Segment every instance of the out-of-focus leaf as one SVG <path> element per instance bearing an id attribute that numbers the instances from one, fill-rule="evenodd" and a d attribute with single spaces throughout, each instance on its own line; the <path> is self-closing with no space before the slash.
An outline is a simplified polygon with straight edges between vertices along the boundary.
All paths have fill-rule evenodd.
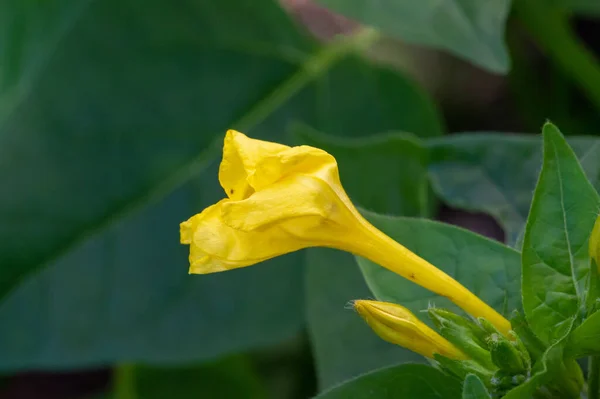
<path id="1" fill-rule="evenodd" d="M 48 23 L 61 25 L 43 31 L 58 38 L 48 41 L 48 57 L 41 53 L 18 60 L 38 63 L 35 67 L 21 66 L 22 74 L 8 85 L 25 88 L 27 95 L 6 96 L 13 110 L 0 118 L 0 180 L 12 193 L 0 199 L 0 292 L 5 293 L 26 274 L 45 265 L 49 267 L 20 286 L 0 305 L 0 369 L 75 367 L 124 360 L 163 363 L 199 360 L 284 339 L 299 331 L 304 321 L 301 254 L 295 254 L 248 269 L 206 276 L 187 276 L 187 248 L 178 244 L 178 223 L 224 196 L 217 184 L 216 164 L 223 131 L 232 126 L 259 138 L 288 142 L 282 133 L 289 122 L 297 119 L 336 134 L 356 136 L 392 129 L 439 131 L 439 122 L 427 97 L 404 77 L 351 56 L 345 57 L 338 41 L 323 49 L 306 40 L 272 0 L 176 3 L 100 0 L 81 3 L 64 1 Z M 33 27 L 45 8 L 33 8 L 33 3 L 13 1 L 0 5 L 0 17 Z M 11 27 L 9 37 L 2 37 L 2 65 L 18 56 L 3 43 L 22 47 L 39 38 L 29 29 L 23 42 Z M 332 119 L 340 121 L 336 128 L 325 124 Z M 346 112 L 356 106 L 365 114 Z"/>
<path id="2" fill-rule="evenodd" d="M 503 315 L 507 316 L 514 310 L 520 308 L 520 256 L 518 252 L 502 244 L 458 227 L 428 220 L 387 216 L 368 213 L 364 214 L 375 226 L 400 243 L 459 281 L 472 292 Z M 356 258 L 375 297 L 379 300 L 401 304 L 418 315 L 432 304 L 459 311 L 451 302 L 380 266 L 366 259 L 358 257 Z M 427 317 L 422 320 L 428 322 Z"/>
<path id="3" fill-rule="evenodd" d="M 530 212 L 527 220 L 522 253 L 522 285 L 523 307 L 529 324 L 536 335 L 548 345 L 564 337 L 570 330 L 584 300 L 586 279 L 589 273 L 590 264 L 588 252 L 588 242 L 600 205 L 600 198 L 588 180 L 575 155 L 555 125 L 548 123 L 543 128 L 544 150 L 543 167 L 535 190 Z"/>
<path id="4" fill-rule="evenodd" d="M 318 248 L 309 250 L 307 254 L 307 312 L 309 332 L 316 362 L 318 382 L 321 390 L 330 388 L 344 381 L 375 369 L 400 363 L 413 362 L 421 362 L 425 360 L 422 356 L 384 341 L 376 335 L 351 307 L 349 302 L 355 299 L 363 299 L 373 297 L 352 255 L 335 250 Z"/>
<path id="5" fill-rule="evenodd" d="M 485 386 L 479 378 L 475 374 L 471 374 L 466 376 L 463 386 L 462 399 L 491 399 L 491 396 Z"/>
<path id="6" fill-rule="evenodd" d="M 4 54 L 0 64 L 23 63 L 23 72 L 11 86 L 29 88 L 27 95 L 9 96 L 9 113 L 0 120 L 0 180 L 12 193 L 0 199 L 0 262 L 3 266 L 0 281 L 0 296 L 4 294 L 27 273 L 54 262 L 90 236 L 117 224 L 129 210 L 138 209 L 163 197 L 206 167 L 207 161 L 217 156 L 215 143 L 224 131 L 299 68 L 297 63 L 311 51 L 312 45 L 298 34 L 280 9 L 267 0 L 255 4 L 227 1 L 216 5 L 187 1 L 176 6 L 157 1 L 142 2 L 131 0 L 116 3 L 112 0 L 82 2 L 62 1 L 54 16 L 48 16 L 31 1 L 1 3 L 0 14 L 14 24 L 36 27 L 36 19 L 53 19 L 47 22 L 63 34 L 49 42 L 51 54 L 46 60 L 26 56 L 46 32 L 33 29 L 24 38 L 11 29 L 2 40 L 21 50 Z M 220 18 L 236 25 L 235 31 L 216 21 Z M 275 46 L 278 50 L 270 54 L 264 51 Z M 244 68 L 233 68 L 240 63 Z"/>
<path id="7" fill-rule="evenodd" d="M 434 368 L 424 365 L 401 365 L 379 370 L 363 375 L 338 386 L 317 396 L 316 399 L 394 399 L 398 398 L 415 399 L 456 399 L 461 398 L 461 385 L 459 381 L 446 375 Z"/>
<path id="8" fill-rule="evenodd" d="M 511 0 L 486 1 L 472 0 L 422 0 L 418 1 L 406 0 L 382 0 L 378 1 L 360 0 L 318 0 L 318 2 L 333 10 L 369 25 L 374 26 L 391 35 L 411 43 L 419 44 L 447 50 L 493 72 L 506 73 L 509 68 L 509 61 L 504 41 L 505 22 L 511 5 Z"/>
<path id="9" fill-rule="evenodd" d="M 344 308 L 351 300 L 371 297 L 369 291 L 352 255 L 328 249 L 310 249 L 307 258 L 307 311 L 310 333 L 315 354 L 320 388 L 325 389 L 343 381 L 374 369 L 402 362 L 424 361 L 422 357 L 404 349 L 385 342 L 375 335 L 355 312 Z M 338 161 L 342 183 L 355 204 L 365 208 L 387 213 L 413 215 L 428 215 L 431 208 L 428 197 L 428 184 L 426 170 L 426 152 L 418 140 L 412 135 L 400 134 L 379 135 L 364 139 L 351 140 L 327 136 L 299 127 L 295 129 L 296 136 L 304 143 L 322 148 L 334 155 Z"/>
<path id="10" fill-rule="evenodd" d="M 567 9 L 575 12 L 582 15 L 596 16 L 600 15 L 600 2 L 593 0 L 555 0 L 555 2 L 563 6 Z"/>
<path id="11" fill-rule="evenodd" d="M 332 66 L 327 73 L 316 79 L 315 83 L 290 105 L 287 113 L 280 112 L 282 118 L 294 115 L 291 111 L 297 112 L 308 107 L 312 111 L 303 119 L 307 124 L 321 132 L 342 137 L 358 137 L 385 132 L 409 132 L 419 137 L 439 137 L 444 129 L 440 113 L 427 93 L 412 80 L 388 68 L 375 66 L 354 55 L 348 58 Z"/>
<path id="12" fill-rule="evenodd" d="M 265 389 L 256 370 L 246 357 L 238 356 L 220 360 L 197 366 L 170 367 L 126 366 L 128 374 L 124 380 L 114 379 L 113 383 L 122 383 L 127 385 L 125 389 L 130 390 L 136 398 L 145 399 L 158 399 L 171 398 L 175 399 L 194 398 L 253 399 L 263 399 L 267 397 Z M 94 399 L 118 399 L 114 393 L 108 393 Z"/>
<path id="13" fill-rule="evenodd" d="M 433 187 L 439 197 L 448 204 L 461 209 L 485 212 L 495 217 L 506 232 L 507 242 L 512 245 L 516 242 L 527 218 L 534 189 L 542 162 L 540 137 L 522 135 L 483 133 L 455 135 L 433 140 L 429 143 L 431 150 L 431 159 L 429 171 Z M 568 140 L 577 155 L 588 177 L 596 187 L 600 187 L 600 139 L 574 136 Z"/>

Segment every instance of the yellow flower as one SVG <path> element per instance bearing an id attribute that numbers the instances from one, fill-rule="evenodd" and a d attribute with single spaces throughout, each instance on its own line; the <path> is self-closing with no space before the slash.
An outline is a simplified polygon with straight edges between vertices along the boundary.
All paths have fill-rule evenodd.
<path id="1" fill-rule="evenodd" d="M 252 265 L 265 260 L 304 248 L 320 246 L 340 249 L 366 258 L 452 301 L 474 317 L 484 317 L 505 334 L 510 330 L 510 323 L 503 317 L 455 280 L 384 234 L 363 218 L 353 205 L 341 185 L 336 160 L 324 150 L 306 146 L 292 147 L 248 138 L 243 134 L 230 129 L 226 134 L 219 174 L 219 180 L 228 197 L 213 205 L 181 224 L 181 242 L 190 245 L 190 273 L 212 273 Z"/>
<path id="2" fill-rule="evenodd" d="M 413 315 L 408 309 L 396 304 L 384 302 L 365 300 L 358 300 L 354 302 L 354 307 L 373 330 L 383 339 L 394 344 L 402 346 L 431 359 L 435 353 L 454 360 L 468 360 L 467 356 L 448 341 Z"/>

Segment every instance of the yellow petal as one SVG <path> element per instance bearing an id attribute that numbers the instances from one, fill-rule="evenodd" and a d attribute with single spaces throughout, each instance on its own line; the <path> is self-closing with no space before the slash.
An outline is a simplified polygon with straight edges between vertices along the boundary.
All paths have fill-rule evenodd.
<path id="1" fill-rule="evenodd" d="M 233 200 L 240 200 L 248 197 L 254 190 L 249 183 L 249 179 L 255 172 L 257 164 L 264 158 L 272 156 L 291 147 L 275 143 L 252 139 L 241 133 L 234 130 L 228 130 L 225 137 L 223 151 L 223 156 L 219 171 L 219 180 L 228 197 Z"/>
<path id="2" fill-rule="evenodd" d="M 310 244 L 297 240 L 290 240 L 288 235 L 279 225 L 274 225 L 259 231 L 247 232 L 235 229 L 224 223 L 222 219 L 222 207 L 231 200 L 226 199 L 207 208 L 201 213 L 194 216 L 180 226 L 182 243 L 190 243 L 190 273 L 202 274 L 223 271 L 248 266 L 278 256 L 304 248 Z"/>
<path id="3" fill-rule="evenodd" d="M 356 222 L 356 210 L 345 203 L 330 186 L 320 179 L 310 176 L 298 175 L 280 181 L 261 191 L 255 193 L 245 200 L 228 202 L 223 205 L 223 219 L 225 223 L 234 228 L 244 231 L 252 231 L 264 228 L 274 224 L 280 225 L 291 233 L 290 239 L 300 239 L 312 241 L 314 245 L 322 244 L 321 239 L 337 233 L 343 232 L 359 234 L 354 229 Z M 313 230 L 302 232 L 301 227 L 310 226 Z"/>
<path id="4" fill-rule="evenodd" d="M 358 300 L 353 303 L 356 310 L 382 339 L 406 348 L 429 358 L 433 358 L 435 353 L 451 359 L 460 360 L 469 359 L 466 355 L 448 341 L 422 322 L 407 309 L 399 305 L 391 303 L 366 300 Z"/>
<path id="5" fill-rule="evenodd" d="M 273 155 L 264 157 L 256 166 L 255 173 L 248 179 L 251 186 L 257 191 L 261 190 L 278 181 L 290 176 L 301 174 L 319 178 L 328 183 L 334 185 L 340 185 L 337 163 L 334 157 L 322 150 L 307 146 L 299 146 L 290 148 Z"/>

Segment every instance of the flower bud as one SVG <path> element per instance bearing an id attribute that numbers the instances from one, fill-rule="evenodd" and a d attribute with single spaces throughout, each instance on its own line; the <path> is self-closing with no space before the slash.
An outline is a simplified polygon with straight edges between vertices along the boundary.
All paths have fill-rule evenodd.
<path id="1" fill-rule="evenodd" d="M 433 358 L 435 353 L 451 359 L 467 359 L 466 355 L 445 339 L 421 321 L 405 308 L 399 305 L 391 303 L 366 300 L 355 300 L 354 308 L 380 337 L 387 341 L 404 347 L 429 358 Z"/>
<path id="2" fill-rule="evenodd" d="M 490 348 L 490 352 L 493 363 L 503 371 L 511 375 L 521 374 L 526 372 L 530 366 L 525 361 L 524 357 L 513 343 L 500 334 L 495 333 L 490 335 L 487 341 Z"/>

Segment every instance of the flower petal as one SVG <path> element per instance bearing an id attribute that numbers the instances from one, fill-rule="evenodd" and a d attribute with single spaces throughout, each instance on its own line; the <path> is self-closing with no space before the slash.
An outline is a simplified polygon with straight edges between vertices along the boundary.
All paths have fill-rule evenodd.
<path id="1" fill-rule="evenodd" d="M 332 195 L 327 195 L 331 190 L 326 187 L 324 183 L 317 179 L 307 176 L 295 176 L 276 183 L 261 191 L 256 192 L 246 199 L 241 201 L 230 201 L 223 204 L 222 211 L 223 221 L 233 228 L 248 232 L 254 231 L 265 228 L 274 223 L 282 223 L 289 219 L 314 216 L 321 218 L 326 218 L 332 210 Z"/>
<path id="2" fill-rule="evenodd" d="M 289 235 L 277 225 L 258 231 L 248 232 L 235 229 L 224 223 L 221 216 L 223 206 L 229 203 L 230 199 L 225 199 L 207 208 L 201 213 L 194 216 L 181 224 L 181 237 L 182 243 L 190 243 L 190 273 L 202 274 L 223 271 L 252 265 L 268 259 L 301 249 L 307 246 L 306 242 L 290 239 Z"/>
<path id="3" fill-rule="evenodd" d="M 248 182 L 248 178 L 254 174 L 257 165 L 263 158 L 271 156 L 290 148 L 281 144 L 252 139 L 241 133 L 234 130 L 228 130 L 225 137 L 223 151 L 223 156 L 219 171 L 219 180 L 228 197 L 233 200 L 240 200 L 248 197 L 254 190 Z"/>
<path id="4" fill-rule="evenodd" d="M 247 179 L 256 192 L 278 181 L 290 176 L 297 174 L 308 175 L 317 177 L 327 182 L 331 185 L 340 185 L 337 163 L 334 157 L 325 151 L 309 146 L 300 146 L 296 147 L 292 147 L 272 155 L 264 157 L 256 166 L 255 173 Z"/>

